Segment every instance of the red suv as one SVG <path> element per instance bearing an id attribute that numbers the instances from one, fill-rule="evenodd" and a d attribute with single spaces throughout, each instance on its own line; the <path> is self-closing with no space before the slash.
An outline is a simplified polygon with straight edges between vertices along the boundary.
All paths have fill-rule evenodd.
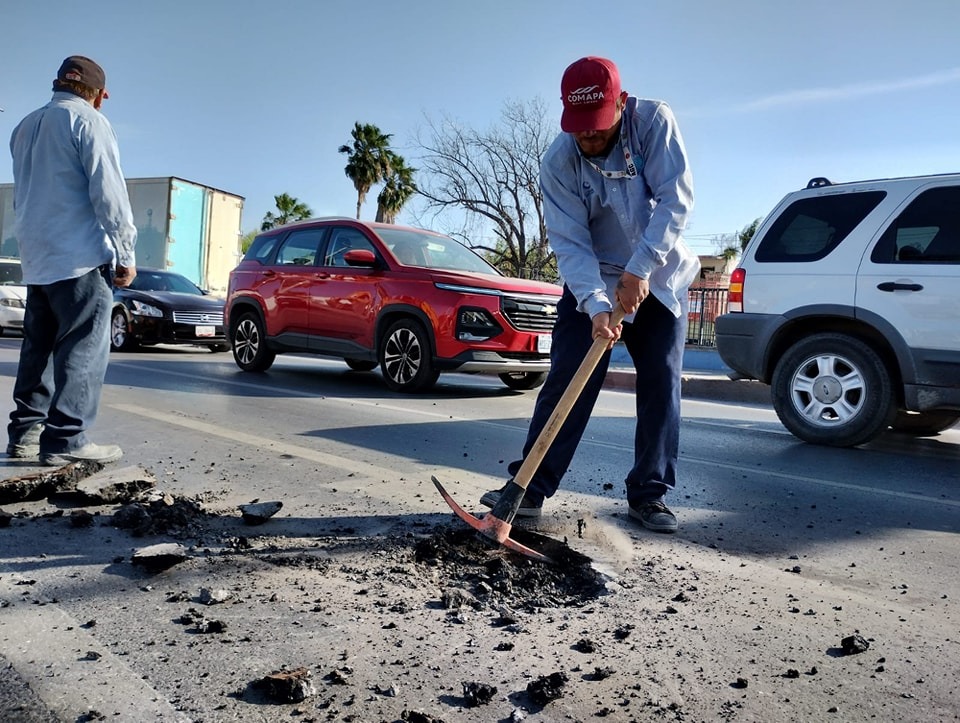
<path id="1" fill-rule="evenodd" d="M 505 277 L 471 250 L 449 237 L 429 231 L 341 218 L 326 218 L 293 223 L 257 235 L 240 264 L 230 274 L 225 324 L 236 362 L 243 371 L 268 370 L 278 353 L 307 352 L 342 358 L 352 370 L 369 371 L 379 365 L 388 388 L 402 393 L 429 389 L 443 371 L 496 373 L 512 389 L 532 389 L 542 384 L 549 366 L 550 344 L 561 288 L 552 284 Z"/>

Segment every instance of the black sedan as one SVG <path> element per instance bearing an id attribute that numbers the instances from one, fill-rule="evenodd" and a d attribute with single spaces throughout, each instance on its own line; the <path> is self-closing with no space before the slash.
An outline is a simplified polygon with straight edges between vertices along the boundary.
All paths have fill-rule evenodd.
<path id="1" fill-rule="evenodd" d="M 210 296 L 184 276 L 170 271 L 138 268 L 136 277 L 128 288 L 114 288 L 114 304 L 110 328 L 111 350 L 116 351 L 130 351 L 141 345 L 170 344 L 182 344 L 206 346 L 212 351 L 220 352 L 229 350 L 223 327 L 224 301 Z"/>

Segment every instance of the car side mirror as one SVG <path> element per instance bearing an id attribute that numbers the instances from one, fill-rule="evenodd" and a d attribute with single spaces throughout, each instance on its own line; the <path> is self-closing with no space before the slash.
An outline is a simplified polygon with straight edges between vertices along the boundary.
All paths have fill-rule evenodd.
<path id="1" fill-rule="evenodd" d="M 372 268 L 376 266 L 377 262 L 377 258 L 373 251 L 366 249 L 353 249 L 345 253 L 343 257 L 344 261 L 350 266 Z"/>

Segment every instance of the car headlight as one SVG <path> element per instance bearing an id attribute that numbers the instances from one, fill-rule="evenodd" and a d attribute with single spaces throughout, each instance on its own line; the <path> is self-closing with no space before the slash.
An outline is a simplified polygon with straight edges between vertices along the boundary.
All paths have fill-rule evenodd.
<path id="1" fill-rule="evenodd" d="M 136 315 L 154 317 L 163 317 L 163 313 L 162 310 L 156 307 L 137 300 L 131 300 L 132 312 Z"/>
<path id="2" fill-rule="evenodd" d="M 15 298 L 0 298 L 0 306 L 3 306 L 11 308 L 25 308 L 25 302 L 23 299 Z"/>
<path id="3" fill-rule="evenodd" d="M 461 341 L 483 341 L 491 338 L 501 333 L 503 329 L 490 314 L 486 309 L 465 307 L 460 309 L 457 321 L 456 338 Z"/>

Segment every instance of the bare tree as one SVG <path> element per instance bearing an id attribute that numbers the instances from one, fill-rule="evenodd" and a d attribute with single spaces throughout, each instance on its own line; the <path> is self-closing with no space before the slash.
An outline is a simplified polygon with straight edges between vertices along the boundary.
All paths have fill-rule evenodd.
<path id="1" fill-rule="evenodd" d="M 446 117 L 438 123 L 428 119 L 426 129 L 421 129 L 416 141 L 421 153 L 418 189 L 430 209 L 438 215 L 450 210 L 466 211 L 468 217 L 460 231 L 452 231 L 451 235 L 462 237 L 472 249 L 482 252 L 496 267 L 510 275 L 556 279 L 556 260 L 548 245 L 539 180 L 539 169 L 544 155 L 557 132 L 556 124 L 546 119 L 545 105 L 541 98 L 526 102 L 509 102 L 504 105 L 499 123 L 485 132 L 474 130 Z M 477 226 L 485 229 L 487 238 L 479 242 L 468 237 L 468 230 Z"/>

